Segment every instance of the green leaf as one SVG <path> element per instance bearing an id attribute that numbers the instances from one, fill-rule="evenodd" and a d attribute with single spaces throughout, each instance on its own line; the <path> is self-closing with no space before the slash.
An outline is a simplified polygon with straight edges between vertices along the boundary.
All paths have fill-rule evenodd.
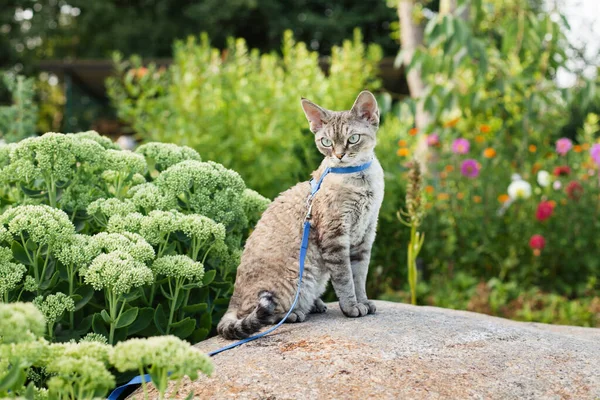
<path id="1" fill-rule="evenodd" d="M 192 283 L 184 284 L 182 287 L 182 289 L 187 290 L 193 289 L 202 286 L 202 283 L 200 282 L 196 282 L 198 283 Z"/>
<path id="2" fill-rule="evenodd" d="M 22 397 L 26 398 L 28 400 L 34 400 L 35 396 L 35 386 L 33 382 L 30 382 L 27 386 L 26 390 L 22 395 Z"/>
<path id="3" fill-rule="evenodd" d="M 114 321 L 113 320 L 110 316 L 107 311 L 103 309 L 100 313 L 105 323 L 110 324 Z"/>
<path id="4" fill-rule="evenodd" d="M 208 307 L 207 303 L 197 303 L 199 304 L 188 305 L 182 308 L 182 310 L 186 313 L 190 313 L 194 314 L 196 313 L 205 312 L 206 311 Z"/>
<path id="5" fill-rule="evenodd" d="M 100 314 L 101 313 L 95 313 L 92 322 L 92 328 L 94 332 L 95 333 L 103 335 L 108 339 L 109 338 L 109 334 L 107 329 L 104 323 L 103 318 Z"/>
<path id="6" fill-rule="evenodd" d="M 188 317 L 180 321 L 172 324 L 171 325 L 171 333 L 181 339 L 185 339 L 192 334 L 195 328 L 196 321 Z"/>
<path id="7" fill-rule="evenodd" d="M 130 302 L 135 300 L 139 298 L 143 294 L 139 291 L 141 290 L 135 290 L 133 291 L 122 295 L 122 297 L 125 301 Z"/>
<path id="8" fill-rule="evenodd" d="M 213 282 L 211 285 L 212 288 L 229 290 L 227 289 L 231 288 L 232 284 L 231 282 Z"/>
<path id="9" fill-rule="evenodd" d="M 35 252 L 38 248 L 39 247 L 37 243 L 35 242 L 30 238 L 26 240 L 25 247 L 28 250 L 32 252 Z"/>
<path id="10" fill-rule="evenodd" d="M 213 302 L 214 305 L 223 305 L 227 306 L 229 303 L 230 299 L 228 298 L 217 298 L 219 299 L 215 299 Z"/>
<path id="11" fill-rule="evenodd" d="M 175 307 L 176 310 L 179 309 L 182 305 L 185 297 L 183 293 L 180 293 L 177 299 L 176 298 Z"/>
<path id="12" fill-rule="evenodd" d="M 33 198 L 39 198 L 47 196 L 44 190 L 32 189 L 28 188 L 22 184 L 20 186 L 22 192 L 27 196 Z"/>
<path id="13" fill-rule="evenodd" d="M 26 379 L 26 374 L 20 362 L 16 362 L 9 370 L 7 374 L 0 380 L 0 392 L 15 391 L 13 390 L 18 389 L 22 386 Z"/>
<path id="14" fill-rule="evenodd" d="M 93 296 L 94 292 L 93 288 L 90 286 L 85 285 L 80 287 L 76 290 L 76 294 L 80 296 L 79 300 L 75 300 L 75 311 L 79 310 L 83 307 L 90 301 Z"/>
<path id="15" fill-rule="evenodd" d="M 46 290 L 50 288 L 54 288 L 56 285 L 59 279 L 59 273 L 57 270 L 51 277 L 50 279 L 47 279 L 40 283 L 39 288 L 42 290 Z"/>
<path id="16" fill-rule="evenodd" d="M 127 310 L 120 315 L 117 319 L 116 323 L 116 327 L 117 329 L 129 326 L 134 322 L 138 315 L 138 309 L 139 308 L 135 307 Z"/>
<path id="17" fill-rule="evenodd" d="M 88 333 L 90 329 L 92 326 L 92 321 L 94 317 L 95 314 L 91 314 L 83 318 L 78 324 L 76 320 L 75 323 L 76 328 L 77 326 L 77 333 L 81 336 L 83 336 Z"/>
<path id="18" fill-rule="evenodd" d="M 15 259 L 21 263 L 27 266 L 29 266 L 33 265 L 31 261 L 29 259 L 28 254 L 24 248 L 21 244 L 15 241 L 11 244 L 11 250 Z"/>
<path id="19" fill-rule="evenodd" d="M 161 292 L 165 298 L 171 301 L 172 299 L 172 297 L 169 292 L 168 293 L 164 287 L 165 286 L 160 285 L 159 287 Z"/>
<path id="20" fill-rule="evenodd" d="M 203 340 L 208 336 L 209 330 L 207 329 L 201 328 L 197 328 L 192 334 L 192 335 L 191 339 L 192 343 L 197 343 Z"/>
<path id="21" fill-rule="evenodd" d="M 198 327 L 201 328 L 207 329 L 209 332 L 212 327 L 212 317 L 210 313 L 203 313 L 201 317 L 198 324 Z"/>
<path id="22" fill-rule="evenodd" d="M 159 304 L 156 308 L 154 314 L 154 322 L 157 328 L 161 334 L 165 334 L 168 324 L 167 318 L 162 306 L 162 304 Z"/>
<path id="23" fill-rule="evenodd" d="M 152 321 L 155 310 L 150 307 L 139 308 L 137 317 L 134 322 L 127 327 L 127 331 L 128 335 L 132 335 L 137 333 L 148 327 Z"/>
<path id="24" fill-rule="evenodd" d="M 206 272 L 205 273 L 205 274 L 202 281 L 203 286 L 207 286 L 207 285 L 211 284 L 214 279 L 216 275 L 216 270 L 211 270 Z"/>

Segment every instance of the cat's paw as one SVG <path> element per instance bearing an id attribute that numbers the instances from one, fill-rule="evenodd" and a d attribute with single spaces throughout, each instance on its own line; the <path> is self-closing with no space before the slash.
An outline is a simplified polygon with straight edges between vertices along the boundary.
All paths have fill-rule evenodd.
<path id="1" fill-rule="evenodd" d="M 353 318 L 365 316 L 369 313 L 369 308 L 365 305 L 361 303 L 349 303 L 351 304 L 344 305 L 340 304 L 340 308 L 345 316 Z"/>
<path id="2" fill-rule="evenodd" d="M 301 311 L 298 310 L 291 312 L 289 316 L 286 319 L 286 323 L 298 323 L 302 322 L 306 319 L 306 315 Z"/>
<path id="3" fill-rule="evenodd" d="M 315 300 L 313 306 L 311 310 L 311 313 L 324 313 L 327 311 L 327 307 L 323 301 L 319 298 Z"/>
<path id="4" fill-rule="evenodd" d="M 374 302 L 367 300 L 359 302 L 364 305 L 368 308 L 368 314 L 372 314 L 376 313 L 376 306 L 374 303 Z"/>

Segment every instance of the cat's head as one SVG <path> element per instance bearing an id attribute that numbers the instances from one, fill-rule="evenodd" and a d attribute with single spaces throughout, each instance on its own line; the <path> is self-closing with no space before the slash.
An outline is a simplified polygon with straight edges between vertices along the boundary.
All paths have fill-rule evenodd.
<path id="1" fill-rule="evenodd" d="M 379 111 L 375 97 L 368 91 L 361 91 L 350 111 L 330 111 L 319 106 L 304 98 L 301 101 L 304 112 L 310 124 L 310 129 L 314 134 L 315 142 L 318 149 L 329 161 L 330 166 L 353 166 L 368 162 L 373 156 L 373 151 L 376 144 L 376 134 L 379 124 Z"/>

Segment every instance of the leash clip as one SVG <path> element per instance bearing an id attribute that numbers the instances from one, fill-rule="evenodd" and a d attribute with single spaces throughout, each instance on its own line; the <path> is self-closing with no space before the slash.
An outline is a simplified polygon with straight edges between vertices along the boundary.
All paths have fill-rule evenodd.
<path id="1" fill-rule="evenodd" d="M 307 221 L 311 220 L 312 216 L 312 202 L 309 203 L 309 204 L 307 213 L 305 217 L 305 221 Z"/>
<path id="2" fill-rule="evenodd" d="M 313 203 L 312 203 L 314 195 L 310 194 L 306 201 L 307 209 L 307 213 L 305 217 L 305 221 L 309 221 L 312 217 L 312 207 Z"/>

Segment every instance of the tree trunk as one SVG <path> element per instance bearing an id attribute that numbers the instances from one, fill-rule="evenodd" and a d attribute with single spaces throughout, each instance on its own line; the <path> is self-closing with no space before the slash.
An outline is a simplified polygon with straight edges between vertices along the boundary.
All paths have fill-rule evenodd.
<path id="1" fill-rule="evenodd" d="M 424 30 L 423 26 L 416 24 L 413 18 L 413 12 L 415 0 L 399 0 L 398 7 L 398 15 L 401 29 L 400 36 L 400 40 L 403 64 L 407 67 L 410 63 L 418 47 L 423 45 L 423 40 Z M 407 75 L 407 80 L 411 96 L 416 102 L 415 127 L 422 133 L 430 122 L 430 117 L 423 107 L 424 102 L 423 95 L 425 91 L 425 83 L 418 68 L 412 68 Z M 421 165 L 422 171 L 427 172 L 427 167 L 428 150 L 425 135 L 420 135 L 415 151 L 415 157 Z"/>

